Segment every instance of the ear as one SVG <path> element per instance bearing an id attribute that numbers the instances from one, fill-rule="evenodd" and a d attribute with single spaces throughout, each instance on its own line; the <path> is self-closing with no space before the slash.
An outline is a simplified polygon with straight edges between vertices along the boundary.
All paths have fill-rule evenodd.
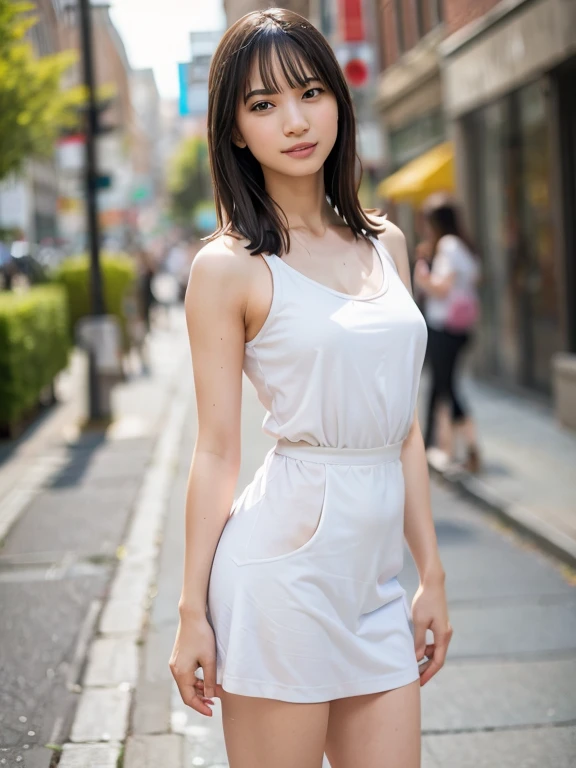
<path id="1" fill-rule="evenodd" d="M 241 135 L 237 130 L 235 127 L 232 132 L 232 142 L 237 146 L 240 148 L 245 148 L 247 145 L 245 141 L 243 139 Z"/>

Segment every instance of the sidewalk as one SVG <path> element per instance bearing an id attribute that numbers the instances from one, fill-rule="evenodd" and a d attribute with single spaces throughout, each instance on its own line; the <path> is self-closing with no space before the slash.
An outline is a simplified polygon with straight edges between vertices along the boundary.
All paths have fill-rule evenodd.
<path id="1" fill-rule="evenodd" d="M 150 337 L 150 372 L 146 375 L 134 374 L 114 390 L 114 421 L 106 431 L 78 432 L 77 422 L 82 365 L 76 360 L 62 382 L 68 398 L 49 412 L 11 448 L 4 445 L 0 467 L 0 520 L 2 528 L 0 555 L 0 602 L 2 606 L 2 641 L 0 645 L 0 763 L 6 767 L 45 768 L 61 753 L 60 768 L 115 768 L 126 734 L 133 690 L 136 683 L 141 632 L 148 611 L 158 552 L 158 536 L 171 488 L 185 412 L 189 406 L 191 382 L 188 344 L 182 309 L 172 311 L 170 322 L 157 325 Z"/>
<path id="2" fill-rule="evenodd" d="M 462 387 L 477 424 L 484 468 L 478 478 L 454 467 L 445 468 L 432 461 L 430 467 L 455 486 L 500 515 L 507 522 L 531 537 L 572 566 L 576 566 L 576 433 L 561 427 L 556 421 L 552 412 L 544 406 L 467 378 Z M 426 398 L 426 380 L 423 381 L 422 406 Z"/>

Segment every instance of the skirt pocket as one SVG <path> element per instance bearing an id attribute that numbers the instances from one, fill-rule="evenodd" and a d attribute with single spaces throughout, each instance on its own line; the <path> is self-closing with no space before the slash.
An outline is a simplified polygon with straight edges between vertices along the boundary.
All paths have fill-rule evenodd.
<path id="1" fill-rule="evenodd" d="M 276 454 L 274 461 L 284 464 L 278 472 L 276 468 L 264 482 L 262 495 L 253 509 L 244 508 L 236 511 L 240 521 L 244 515 L 246 524 L 250 528 L 250 532 L 235 560 L 238 565 L 276 562 L 290 558 L 310 548 L 319 536 L 324 522 L 326 503 L 326 465 L 297 460 Z"/>

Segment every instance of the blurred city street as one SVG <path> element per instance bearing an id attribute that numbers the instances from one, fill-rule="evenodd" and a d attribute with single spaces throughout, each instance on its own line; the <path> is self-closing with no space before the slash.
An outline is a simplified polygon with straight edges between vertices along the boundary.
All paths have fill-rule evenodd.
<path id="1" fill-rule="evenodd" d="M 244 187 L 253 164 L 259 173 L 256 143 L 241 148 L 212 121 L 214 144 L 209 146 L 209 74 L 223 37 L 246 14 L 275 5 L 257 0 L 0 0 L 0 768 L 228 768 L 219 700 L 209 720 L 183 704 L 168 665 L 177 629 L 185 542 L 185 494 L 197 432 L 197 414 L 183 301 L 194 257 L 226 218 L 218 193 L 218 151 L 230 150 L 222 183 L 238 212 L 240 199 L 258 207 L 270 196 L 259 174 Z M 423 768 L 576 768 L 576 3 L 565 0 L 286 0 L 279 5 L 300 16 L 257 15 L 267 34 L 289 35 L 314 25 L 335 54 L 350 101 L 355 115 L 357 163 L 344 180 L 346 147 L 326 157 L 338 182 L 324 198 L 348 222 L 337 191 L 354 188 L 354 205 L 387 216 L 405 235 L 414 296 L 428 326 L 428 345 L 418 404 L 431 476 L 433 512 L 445 571 L 453 637 L 444 669 L 422 689 Z M 242 464 L 235 495 L 251 481 L 273 441 L 261 432 L 264 410 L 245 375 L 242 404 Z M 316 104 L 333 94 L 325 91 L 277 120 L 278 157 L 300 114 L 308 119 L 296 131 L 313 138 Z M 408 548 L 400 580 L 411 599 L 419 582 Z M 328 286 L 322 286 L 354 305 L 361 298 Z"/>

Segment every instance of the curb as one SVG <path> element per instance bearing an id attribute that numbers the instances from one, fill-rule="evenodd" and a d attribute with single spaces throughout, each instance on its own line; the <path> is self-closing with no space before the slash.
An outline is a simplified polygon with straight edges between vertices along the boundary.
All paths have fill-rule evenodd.
<path id="1" fill-rule="evenodd" d="M 478 503 L 519 532 L 533 541 L 541 548 L 571 567 L 576 569 L 576 542 L 561 531 L 535 515 L 528 509 L 518 504 L 509 501 L 480 478 L 459 467 L 454 466 L 442 467 L 435 461 L 428 458 L 428 466 L 434 475 L 441 478 L 469 498 Z"/>
<path id="2" fill-rule="evenodd" d="M 97 623 L 97 633 L 89 645 L 85 672 L 79 689 L 80 699 L 75 714 L 68 742 L 63 745 L 59 768 L 114 768 L 122 764 L 129 727 L 129 721 L 138 675 L 138 662 L 157 572 L 161 533 L 169 502 L 173 478 L 177 468 L 178 453 L 190 400 L 191 383 L 188 377 L 179 376 L 150 463 L 146 469 L 126 540 L 120 548 L 119 562 Z"/>

